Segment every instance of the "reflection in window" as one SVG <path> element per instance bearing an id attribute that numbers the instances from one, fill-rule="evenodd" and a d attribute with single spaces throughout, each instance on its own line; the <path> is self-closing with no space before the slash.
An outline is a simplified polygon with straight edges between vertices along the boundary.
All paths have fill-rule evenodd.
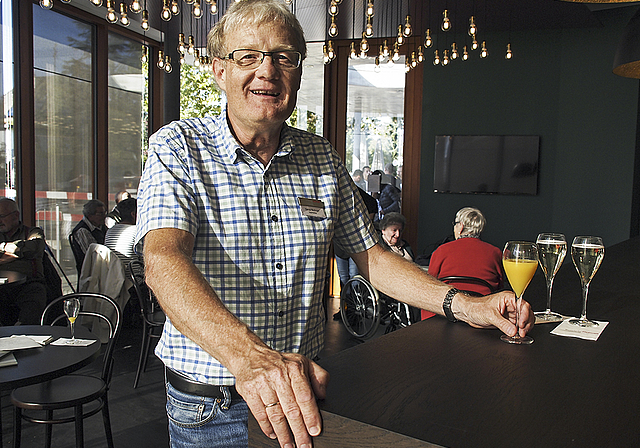
<path id="1" fill-rule="evenodd" d="M 323 98 L 324 74 L 323 51 L 323 42 L 317 43 L 309 43 L 307 46 L 307 58 L 303 61 L 301 86 L 298 92 L 298 96 L 296 108 L 287 122 L 291 126 L 319 135 L 323 135 Z"/>
<path id="2" fill-rule="evenodd" d="M 72 258 L 68 245 L 63 243 L 77 221 L 81 219 L 82 207 L 93 191 L 92 98 L 92 43 L 94 31 L 92 26 L 49 10 L 44 10 L 36 2 L 33 6 L 34 52 L 34 78 L 36 205 L 36 223 L 44 229 L 48 242 L 55 252 L 58 260 L 68 263 Z"/>
<path id="3" fill-rule="evenodd" d="M 405 79 L 404 56 L 393 64 L 382 64 L 377 68 L 371 59 L 349 59 L 348 82 L 347 115 L 346 166 L 350 173 L 370 166 L 371 171 L 379 170 L 397 177 L 396 186 L 400 187 L 402 175 L 404 130 L 404 95 Z"/>
<path id="4" fill-rule="evenodd" d="M 141 60 L 143 45 L 114 33 L 109 33 L 108 74 L 108 120 L 109 200 L 108 209 L 115 205 L 114 196 L 118 191 L 127 190 L 135 197 L 142 169 L 142 155 L 147 143 L 147 84 L 146 67 L 143 68 Z"/>
<path id="5" fill-rule="evenodd" d="M 5 36 L 13 36 L 12 15 L 12 2 L 1 2 L 0 20 L 2 25 L 0 36 L 1 53 L 0 54 L 0 72 L 2 76 L 0 79 L 0 88 L 2 89 L 1 106 L 3 113 L 3 131 L 0 135 L 0 158 L 5 162 L 0 164 L 0 179 L 2 192 L 0 196 L 7 196 L 15 199 L 16 195 L 16 173 L 14 143 L 13 100 L 13 72 L 14 68 L 13 61 L 13 43 L 11 39 L 5 39 Z"/>

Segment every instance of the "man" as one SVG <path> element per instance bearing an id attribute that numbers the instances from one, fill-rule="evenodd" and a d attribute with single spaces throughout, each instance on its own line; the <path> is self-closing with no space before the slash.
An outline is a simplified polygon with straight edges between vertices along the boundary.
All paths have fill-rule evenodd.
<path id="1" fill-rule="evenodd" d="M 116 193 L 114 197 L 115 205 L 111 212 L 106 215 L 105 222 L 105 226 L 109 229 L 119 222 L 121 218 L 118 214 L 117 205 L 123 200 L 131 198 L 131 194 L 125 190 L 123 190 Z"/>
<path id="2" fill-rule="evenodd" d="M 81 270 L 83 260 L 89 245 L 93 243 L 104 244 L 104 241 L 106 229 L 105 225 L 106 207 L 102 201 L 93 198 L 83 205 L 83 219 L 73 228 L 72 233 L 76 246 L 77 247 L 73 248 L 78 272 Z"/>
<path id="3" fill-rule="evenodd" d="M 362 170 L 358 169 L 355 169 L 353 173 L 352 178 L 354 182 L 357 186 L 363 190 L 366 190 L 366 183 L 363 178 L 363 174 Z"/>
<path id="4" fill-rule="evenodd" d="M 443 299 L 450 303 L 453 316 L 479 327 L 497 326 L 511 336 L 519 329 L 514 325 L 515 301 L 511 293 L 500 294 L 480 303 L 459 293 L 429 276 L 420 268 L 382 249 L 377 243 L 377 235 L 350 175 L 327 140 L 283 124 L 294 110 L 306 46 L 299 23 L 282 2 L 275 0 L 247 0 L 232 4 L 208 36 L 208 54 L 212 55 L 214 77 L 228 99 L 220 116 L 174 122 L 151 137 L 148 158 L 139 189 L 138 240 L 143 239 L 147 281 L 169 318 L 155 352 L 166 365 L 170 438 L 173 447 L 200 446 L 247 447 L 247 412 L 253 413 L 263 432 L 284 446 L 311 447 L 313 437 L 321 432 L 321 418 L 315 399 L 324 397 L 329 374 L 312 360 L 322 348 L 324 327 L 323 292 L 329 248 L 332 240 L 352 255 L 360 271 L 382 292 L 416 306 L 443 314 Z M 530 308 L 526 305 L 518 326 L 523 335 L 533 326 Z"/>
<path id="5" fill-rule="evenodd" d="M 26 275 L 27 279 L 25 283 L 4 285 L 0 286 L 0 320 L 2 325 L 12 325 L 16 324 L 35 325 L 40 324 L 40 318 L 46 304 L 46 289 L 44 277 L 43 259 L 45 247 L 44 233 L 41 228 L 35 227 L 29 228 L 20 222 L 20 213 L 17 203 L 11 199 L 2 196 L 0 203 L 0 270 L 16 271 Z"/>

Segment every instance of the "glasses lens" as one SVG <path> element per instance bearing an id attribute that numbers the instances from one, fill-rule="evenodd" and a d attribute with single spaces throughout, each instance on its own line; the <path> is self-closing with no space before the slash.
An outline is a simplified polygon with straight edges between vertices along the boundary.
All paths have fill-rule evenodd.
<path id="1" fill-rule="evenodd" d="M 236 63 L 238 65 L 242 67 L 251 67 L 256 66 L 260 64 L 262 59 L 262 55 L 259 51 L 249 50 L 236 50 L 231 53 L 231 57 Z"/>
<path id="2" fill-rule="evenodd" d="M 296 51 L 285 51 L 272 53 L 268 52 L 265 53 L 255 50 L 240 49 L 242 50 L 236 50 L 231 53 L 231 59 L 233 59 L 238 66 L 246 68 L 254 68 L 258 66 L 262 63 L 264 55 L 270 55 L 275 65 L 285 68 L 297 68 L 301 61 L 301 54 Z"/>
<path id="3" fill-rule="evenodd" d="M 296 68 L 299 66 L 301 57 L 300 53 L 293 51 L 283 51 L 273 55 L 274 64 L 275 63 L 283 67 L 292 68 Z"/>

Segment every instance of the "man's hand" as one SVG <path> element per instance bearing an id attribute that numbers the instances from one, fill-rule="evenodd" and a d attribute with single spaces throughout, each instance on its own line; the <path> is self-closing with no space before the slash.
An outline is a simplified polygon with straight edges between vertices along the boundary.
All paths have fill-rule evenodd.
<path id="1" fill-rule="evenodd" d="M 321 399 L 325 397 L 329 374 L 314 362 L 303 356 L 296 354 L 277 352 L 268 349 L 249 360 L 248 365 L 238 372 L 233 372 L 236 377 L 236 388 L 246 401 L 249 408 L 265 434 L 272 439 L 277 438 L 282 447 L 312 447 L 312 437 L 320 434 L 322 426 L 321 416 L 316 403 L 317 398 Z"/>
<path id="2" fill-rule="evenodd" d="M 525 300 L 518 301 L 519 309 L 518 323 L 516 328 L 516 297 L 511 291 L 502 291 L 491 295 L 482 297 L 472 297 L 457 293 L 452 303 L 455 317 L 468 323 L 473 327 L 480 328 L 496 327 L 509 336 L 514 336 L 517 332 L 523 337 L 533 327 L 535 318 L 530 306 Z"/>

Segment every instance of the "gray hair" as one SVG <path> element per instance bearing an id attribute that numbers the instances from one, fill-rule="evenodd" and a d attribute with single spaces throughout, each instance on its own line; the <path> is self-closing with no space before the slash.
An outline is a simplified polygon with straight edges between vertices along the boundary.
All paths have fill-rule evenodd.
<path id="1" fill-rule="evenodd" d="M 207 42 L 207 53 L 210 57 L 225 58 L 228 51 L 226 47 L 226 38 L 241 25 L 252 27 L 258 25 L 276 22 L 286 28 L 291 32 L 296 50 L 300 52 L 304 61 L 307 53 L 305 37 L 301 26 L 295 15 L 280 0 L 245 0 L 231 4 L 224 15 L 208 33 Z"/>
<path id="2" fill-rule="evenodd" d="M 390 212 L 385 214 L 383 218 L 381 219 L 380 224 L 380 229 L 383 230 L 392 225 L 396 224 L 401 226 L 402 230 L 404 230 L 406 223 L 406 218 L 401 214 L 397 212 Z"/>
<path id="3" fill-rule="evenodd" d="M 470 207 L 465 207 L 457 212 L 455 221 L 462 223 L 463 227 L 462 235 L 468 235 L 479 236 L 483 230 L 486 223 L 486 220 L 479 209 Z"/>
<path id="4" fill-rule="evenodd" d="M 105 207 L 106 210 L 106 208 L 105 204 L 101 201 L 96 199 L 92 199 L 85 203 L 83 207 L 83 214 L 86 218 L 87 217 L 94 215 L 99 207 Z"/>

